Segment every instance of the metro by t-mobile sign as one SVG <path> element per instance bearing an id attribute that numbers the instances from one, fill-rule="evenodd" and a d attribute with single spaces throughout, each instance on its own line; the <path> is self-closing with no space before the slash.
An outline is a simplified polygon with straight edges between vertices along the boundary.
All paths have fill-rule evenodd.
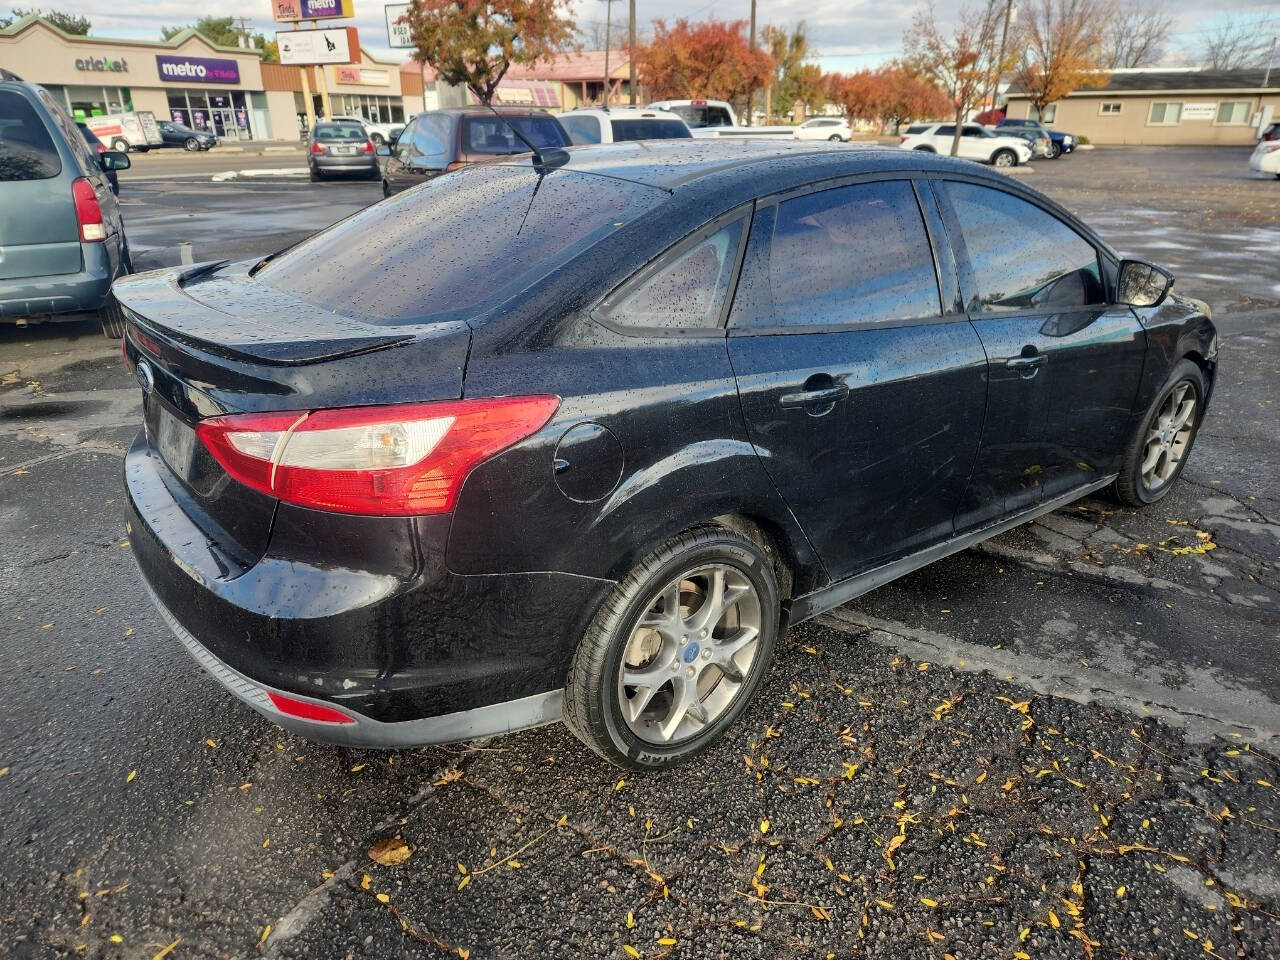
<path id="1" fill-rule="evenodd" d="M 227 84 L 238 84 L 240 80 L 237 61 L 229 59 L 207 58 L 166 55 L 156 55 L 157 68 L 161 81 L 170 82 L 187 82 Z"/>

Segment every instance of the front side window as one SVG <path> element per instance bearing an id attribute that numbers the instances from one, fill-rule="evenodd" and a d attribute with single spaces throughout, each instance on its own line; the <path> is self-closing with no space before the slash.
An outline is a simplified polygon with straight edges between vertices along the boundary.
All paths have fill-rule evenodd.
<path id="1" fill-rule="evenodd" d="M 804 195 L 779 203 L 769 256 L 769 285 L 773 302 L 773 324 L 784 326 L 818 326 L 884 323 L 940 316 L 941 307 L 932 252 L 916 197 L 909 180 L 857 184 Z"/>
<path id="2" fill-rule="evenodd" d="M 955 125 L 944 125 L 937 128 L 934 133 L 935 136 L 955 137 Z"/>
<path id="3" fill-rule="evenodd" d="M 1155 125 L 1175 125 L 1180 122 L 1182 107 L 1182 103 L 1160 102 L 1151 104 L 1149 123 Z"/>
<path id="4" fill-rule="evenodd" d="M 1216 122 L 1220 124 L 1246 124 L 1250 115 L 1251 101 L 1226 101 L 1219 104 Z"/>
<path id="5" fill-rule="evenodd" d="M 954 212 L 972 273 L 968 310 L 973 313 L 1049 308 L 1072 308 L 1105 302 L 1096 248 L 1067 225 L 1039 207 L 1003 191 L 967 183 L 944 182 L 940 185 Z"/>
<path id="6" fill-rule="evenodd" d="M 573 143 L 578 145 L 597 144 L 601 143 L 601 129 L 599 121 L 596 117 L 589 115 L 562 115 L 560 121 Z"/>
<path id="7" fill-rule="evenodd" d="M 21 95 L 15 92 L 0 91 L 0 181 L 18 181 L 47 179 L 58 175 L 62 168 L 61 160 L 50 134 L 33 106 Z"/>
<path id="8" fill-rule="evenodd" d="M 673 255 L 644 272 L 616 297 L 611 297 L 600 314 L 602 319 L 624 326 L 644 328 L 714 328 L 718 326 L 747 218 L 741 217 L 705 236 L 687 242 L 683 249 L 677 247 Z"/>
<path id="9" fill-rule="evenodd" d="M 451 158 L 452 148 L 453 127 L 448 115 L 427 113 L 412 122 L 409 135 L 407 153 L 416 160 L 438 159 L 442 163 Z M 398 145 L 406 142 L 403 133 Z"/>

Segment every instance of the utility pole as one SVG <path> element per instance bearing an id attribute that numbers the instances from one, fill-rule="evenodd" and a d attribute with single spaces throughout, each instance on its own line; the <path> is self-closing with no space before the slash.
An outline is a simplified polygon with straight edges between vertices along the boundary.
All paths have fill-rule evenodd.
<path id="1" fill-rule="evenodd" d="M 605 53 L 604 68 L 604 84 L 602 96 L 602 106 L 607 110 L 609 101 L 610 73 L 611 22 L 611 11 L 613 0 L 604 0 L 607 9 L 606 18 Z"/>
<path id="2" fill-rule="evenodd" d="M 1275 58 L 1277 46 L 1277 36 L 1273 36 L 1270 53 L 1268 57 L 1266 70 L 1264 76 L 1262 87 L 1268 87 L 1270 75 Z"/>
<path id="3" fill-rule="evenodd" d="M 238 18 L 239 22 L 240 46 L 243 49 L 250 49 L 251 45 L 246 23 L 246 18 L 242 16 Z"/>
<path id="4" fill-rule="evenodd" d="M 637 103 L 637 85 L 635 60 L 636 40 L 636 0 L 629 0 L 629 36 L 628 40 L 629 46 L 629 100 L 630 106 L 635 107 Z"/>
<path id="5" fill-rule="evenodd" d="M 756 49 L 757 17 L 757 0 L 751 0 L 749 48 L 753 53 Z M 746 125 L 752 126 L 752 105 L 754 94 L 754 88 L 749 84 L 747 94 Z"/>

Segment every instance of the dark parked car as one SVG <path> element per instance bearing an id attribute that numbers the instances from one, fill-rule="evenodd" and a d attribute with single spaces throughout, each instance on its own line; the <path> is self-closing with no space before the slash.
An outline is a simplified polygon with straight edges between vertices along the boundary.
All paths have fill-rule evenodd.
<path id="1" fill-rule="evenodd" d="M 659 767 L 706 747 L 736 720 L 767 672 L 784 629 L 908 572 L 1105 487 L 1135 507 L 1164 498 L 1187 460 L 1215 378 L 1218 340 L 1204 304 L 1167 294 L 1171 278 L 1158 267 L 1120 258 L 1083 223 L 1021 182 L 948 157 L 787 141 L 662 140 L 483 163 L 370 207 L 271 259 L 154 271 L 118 285 L 130 319 L 125 352 L 143 387 L 145 426 L 125 458 L 132 548 L 161 614 L 204 667 L 257 711 L 308 736 L 363 746 L 397 746 L 468 738 L 563 719 L 594 749 L 618 764 Z"/>
<path id="2" fill-rule="evenodd" d="M 997 129 L 1007 132 L 1022 133 L 1023 131 L 1034 132 L 1050 140 L 1047 156 L 1050 159 L 1055 159 L 1062 155 L 1073 152 L 1079 141 L 1075 135 L 1052 129 L 1037 120 L 1009 118 L 1007 116 L 997 124 Z"/>
<path id="3" fill-rule="evenodd" d="M 340 122 L 318 122 L 313 129 L 309 140 L 308 153 L 308 163 L 310 178 L 313 182 L 323 179 L 325 174 L 357 174 L 369 179 L 378 178 L 380 173 L 374 146 L 364 127 L 356 123 Z"/>
<path id="4" fill-rule="evenodd" d="M 99 320 L 106 336 L 121 337 L 124 319 L 111 293 L 112 282 L 131 270 L 121 210 L 106 173 L 131 166 L 127 155 L 112 151 L 94 152 L 61 102 L 41 86 L 27 83 L 0 67 L 0 322 L 23 324 L 93 318 Z"/>
<path id="5" fill-rule="evenodd" d="M 216 135 L 208 131 L 197 130 L 176 122 L 160 120 L 157 124 L 165 147 L 181 147 L 190 152 L 210 149 L 218 144 L 218 139 Z"/>
<path id="6" fill-rule="evenodd" d="M 393 147 L 378 149 L 385 160 L 382 175 L 384 197 L 468 164 L 501 156 L 528 152 L 529 147 L 512 132 L 512 125 L 538 149 L 568 147 L 572 140 L 556 118 L 540 109 L 467 107 L 427 111 L 409 120 Z"/>
<path id="7" fill-rule="evenodd" d="M 107 148 L 86 124 L 77 121 L 76 125 L 85 141 L 98 160 L 102 166 L 102 155 L 107 152 Z M 103 172 L 109 183 L 113 194 L 119 196 L 118 176 L 115 169 L 104 167 Z"/>

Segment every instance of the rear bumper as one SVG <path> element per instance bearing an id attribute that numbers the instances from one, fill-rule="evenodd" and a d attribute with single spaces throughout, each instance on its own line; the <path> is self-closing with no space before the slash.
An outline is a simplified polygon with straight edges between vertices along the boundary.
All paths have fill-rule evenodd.
<path id="1" fill-rule="evenodd" d="M 347 157 L 317 157 L 309 161 L 313 168 L 327 172 L 366 172 L 375 171 L 379 169 L 376 155 L 362 155 Z"/>
<path id="2" fill-rule="evenodd" d="M 238 564 L 191 518 L 176 480 L 140 434 L 125 458 L 125 470 L 131 546 L 146 585 L 165 621 L 197 660 L 238 697 L 276 722 L 312 737 L 363 746 L 406 746 L 474 737 L 557 720 L 570 655 L 613 582 L 561 573 L 458 575 L 445 568 L 444 553 L 451 517 L 391 518 L 345 517 L 280 505 L 265 554 L 255 562 Z M 283 715 L 267 697 L 271 691 L 339 709 L 354 721 L 343 724 L 317 723 Z"/>
<path id="3" fill-rule="evenodd" d="M 6 280 L 0 280 L 0 320 L 43 319 L 68 315 L 68 319 L 100 309 L 107 299 L 119 265 L 119 236 L 97 243 L 82 243 L 82 269 L 76 273 Z"/>

